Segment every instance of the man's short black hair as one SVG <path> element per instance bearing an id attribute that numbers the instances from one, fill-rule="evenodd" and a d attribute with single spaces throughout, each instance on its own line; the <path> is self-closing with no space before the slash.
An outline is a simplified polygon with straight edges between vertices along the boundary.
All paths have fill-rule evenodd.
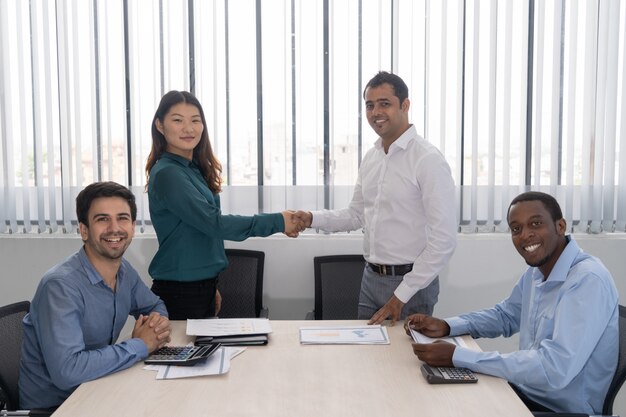
<path id="1" fill-rule="evenodd" d="M 549 194 L 541 192 L 534 191 L 530 191 L 521 194 L 514 198 L 510 204 L 507 213 L 507 221 L 508 223 L 509 213 L 512 206 L 520 202 L 531 201 L 541 201 L 545 207 L 550 213 L 552 218 L 555 222 L 562 219 L 563 217 L 561 209 L 557 201 L 554 197 Z"/>
<path id="2" fill-rule="evenodd" d="M 380 86 L 383 84 L 389 84 L 393 87 L 394 91 L 394 95 L 399 99 L 401 105 L 408 96 L 408 88 L 404 81 L 398 76 L 392 73 L 380 71 L 368 82 L 363 91 L 363 97 L 365 100 L 365 94 L 368 88 L 375 88 Z"/>
<path id="3" fill-rule="evenodd" d="M 80 192 L 76 198 L 76 212 L 79 223 L 82 223 L 87 226 L 89 225 L 88 216 L 88 212 L 93 201 L 98 198 L 105 197 L 119 197 L 127 201 L 130 207 L 132 222 L 136 221 L 137 212 L 137 208 L 134 194 L 127 188 L 115 182 L 96 182 L 87 186 Z"/>

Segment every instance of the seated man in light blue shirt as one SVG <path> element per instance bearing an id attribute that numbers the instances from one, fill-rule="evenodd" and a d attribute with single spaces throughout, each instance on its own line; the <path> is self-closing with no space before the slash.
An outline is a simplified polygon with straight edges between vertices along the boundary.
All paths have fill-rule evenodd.
<path id="1" fill-rule="evenodd" d="M 513 289 L 510 296 L 492 308 L 474 312 L 443 320 L 419 314 L 406 318 L 405 329 L 411 328 L 433 338 L 469 334 L 473 337 L 508 337 L 520 331 L 519 350 L 511 353 L 478 352 L 441 341 L 430 344 L 413 344 L 413 350 L 420 360 L 434 366 L 449 366 L 466 367 L 478 372 L 497 376 L 507 380 L 532 411 L 547 411 L 601 414 L 604 399 L 617 366 L 618 352 L 618 294 L 612 277 L 600 260 L 583 252 L 571 236 L 565 236 L 566 224 L 557 201 L 550 195 L 537 192 L 527 192 L 516 197 L 509 206 L 508 221 L 514 246 L 529 266 Z"/>
<path id="2" fill-rule="evenodd" d="M 24 339 L 22 349 L 19 384 L 20 406 L 26 409 L 53 409 L 61 404 L 79 384 L 126 368 L 147 357 L 148 353 L 166 344 L 170 339 L 170 327 L 164 303 L 149 290 L 129 263 L 122 257 L 133 237 L 137 210 L 134 196 L 127 188 L 112 182 L 90 184 L 76 197 L 76 206 L 81 236 L 84 244 L 79 251 L 48 271 L 41 280 L 31 304 L 30 312 L 23 319 Z M 130 313 L 137 319 L 130 339 L 119 343 L 115 343 Z"/>

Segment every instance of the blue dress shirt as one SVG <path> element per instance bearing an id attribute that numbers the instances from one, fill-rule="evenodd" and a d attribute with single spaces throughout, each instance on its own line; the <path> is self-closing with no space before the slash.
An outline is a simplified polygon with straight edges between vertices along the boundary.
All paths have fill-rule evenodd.
<path id="1" fill-rule="evenodd" d="M 508 336 L 520 332 L 519 351 L 503 354 L 496 352 L 477 352 L 466 348 L 456 347 L 453 357 L 453 365 L 504 378 L 514 384 L 531 399 L 555 411 L 600 414 L 608 388 L 617 366 L 618 350 L 618 293 L 610 273 L 598 259 L 582 252 L 573 238 L 568 237 L 569 242 L 546 280 L 537 267 L 530 267 L 521 277 L 509 297 L 492 308 L 447 319 L 452 335 L 469 334 L 474 337 L 489 337 Z"/>
<path id="2" fill-rule="evenodd" d="M 164 303 L 147 288 L 137 273 L 126 260 L 122 260 L 118 273 L 115 292 L 106 284 L 87 258 L 84 248 L 44 274 L 32 301 L 30 311 L 23 320 L 24 337 L 19 377 L 20 406 L 27 409 L 59 406 L 79 384 L 127 368 L 148 356 L 146 344 L 139 337 L 115 344 L 130 313 L 136 318 L 141 314 L 146 315 L 153 311 L 168 316 Z"/>

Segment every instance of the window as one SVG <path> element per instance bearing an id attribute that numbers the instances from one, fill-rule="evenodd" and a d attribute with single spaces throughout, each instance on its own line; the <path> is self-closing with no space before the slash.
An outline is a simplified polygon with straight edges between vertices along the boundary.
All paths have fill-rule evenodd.
<path id="1" fill-rule="evenodd" d="M 151 231 L 143 171 L 151 143 L 150 124 L 161 95 L 172 89 L 193 91 L 204 106 L 211 141 L 224 167 L 223 211 L 245 215 L 294 208 L 341 208 L 349 203 L 361 158 L 376 140 L 364 117 L 362 94 L 364 85 L 379 70 L 395 71 L 410 87 L 411 119 L 418 131 L 445 153 L 458 188 L 459 230 L 465 233 L 507 231 L 506 210 L 512 197 L 531 188 L 555 194 L 573 231 L 626 231 L 626 153 L 621 151 L 626 143 L 625 42 L 626 3 L 618 1 L 461 0 L 220 0 L 97 0 L 87 1 L 5 0 L 0 3 L 0 183 L 0 233 L 75 232 L 74 198 L 80 189 L 94 180 L 112 180 L 130 186 L 138 198 L 140 231 Z"/>

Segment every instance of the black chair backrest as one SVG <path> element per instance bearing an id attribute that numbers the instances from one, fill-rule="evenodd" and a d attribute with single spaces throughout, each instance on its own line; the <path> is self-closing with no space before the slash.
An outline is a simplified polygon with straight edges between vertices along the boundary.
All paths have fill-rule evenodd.
<path id="1" fill-rule="evenodd" d="M 606 396 L 603 407 L 603 415 L 612 415 L 614 401 L 621 387 L 626 379 L 626 306 L 619 305 L 619 357 L 616 372 L 613 378 Z"/>
<path id="2" fill-rule="evenodd" d="M 362 255 L 333 255 L 327 256 L 314 257 L 315 293 L 315 301 L 314 316 L 315 320 L 346 320 L 357 319 L 358 309 L 358 303 L 363 272 L 365 265 L 365 261 Z"/>
<path id="3" fill-rule="evenodd" d="M 30 301 L 24 301 L 0 307 L 0 388 L 5 398 L 7 410 L 15 410 L 19 409 L 19 397 L 18 382 L 21 352 L 21 347 L 23 338 L 22 321 L 23 317 L 28 313 L 30 306 Z"/>
<path id="4" fill-rule="evenodd" d="M 262 298 L 263 294 L 263 279 L 265 254 L 261 251 L 234 249 L 225 250 L 230 265 L 219 274 L 218 288 L 222 296 L 222 305 L 218 317 L 223 318 L 252 318 L 259 317 L 263 308 Z"/>

